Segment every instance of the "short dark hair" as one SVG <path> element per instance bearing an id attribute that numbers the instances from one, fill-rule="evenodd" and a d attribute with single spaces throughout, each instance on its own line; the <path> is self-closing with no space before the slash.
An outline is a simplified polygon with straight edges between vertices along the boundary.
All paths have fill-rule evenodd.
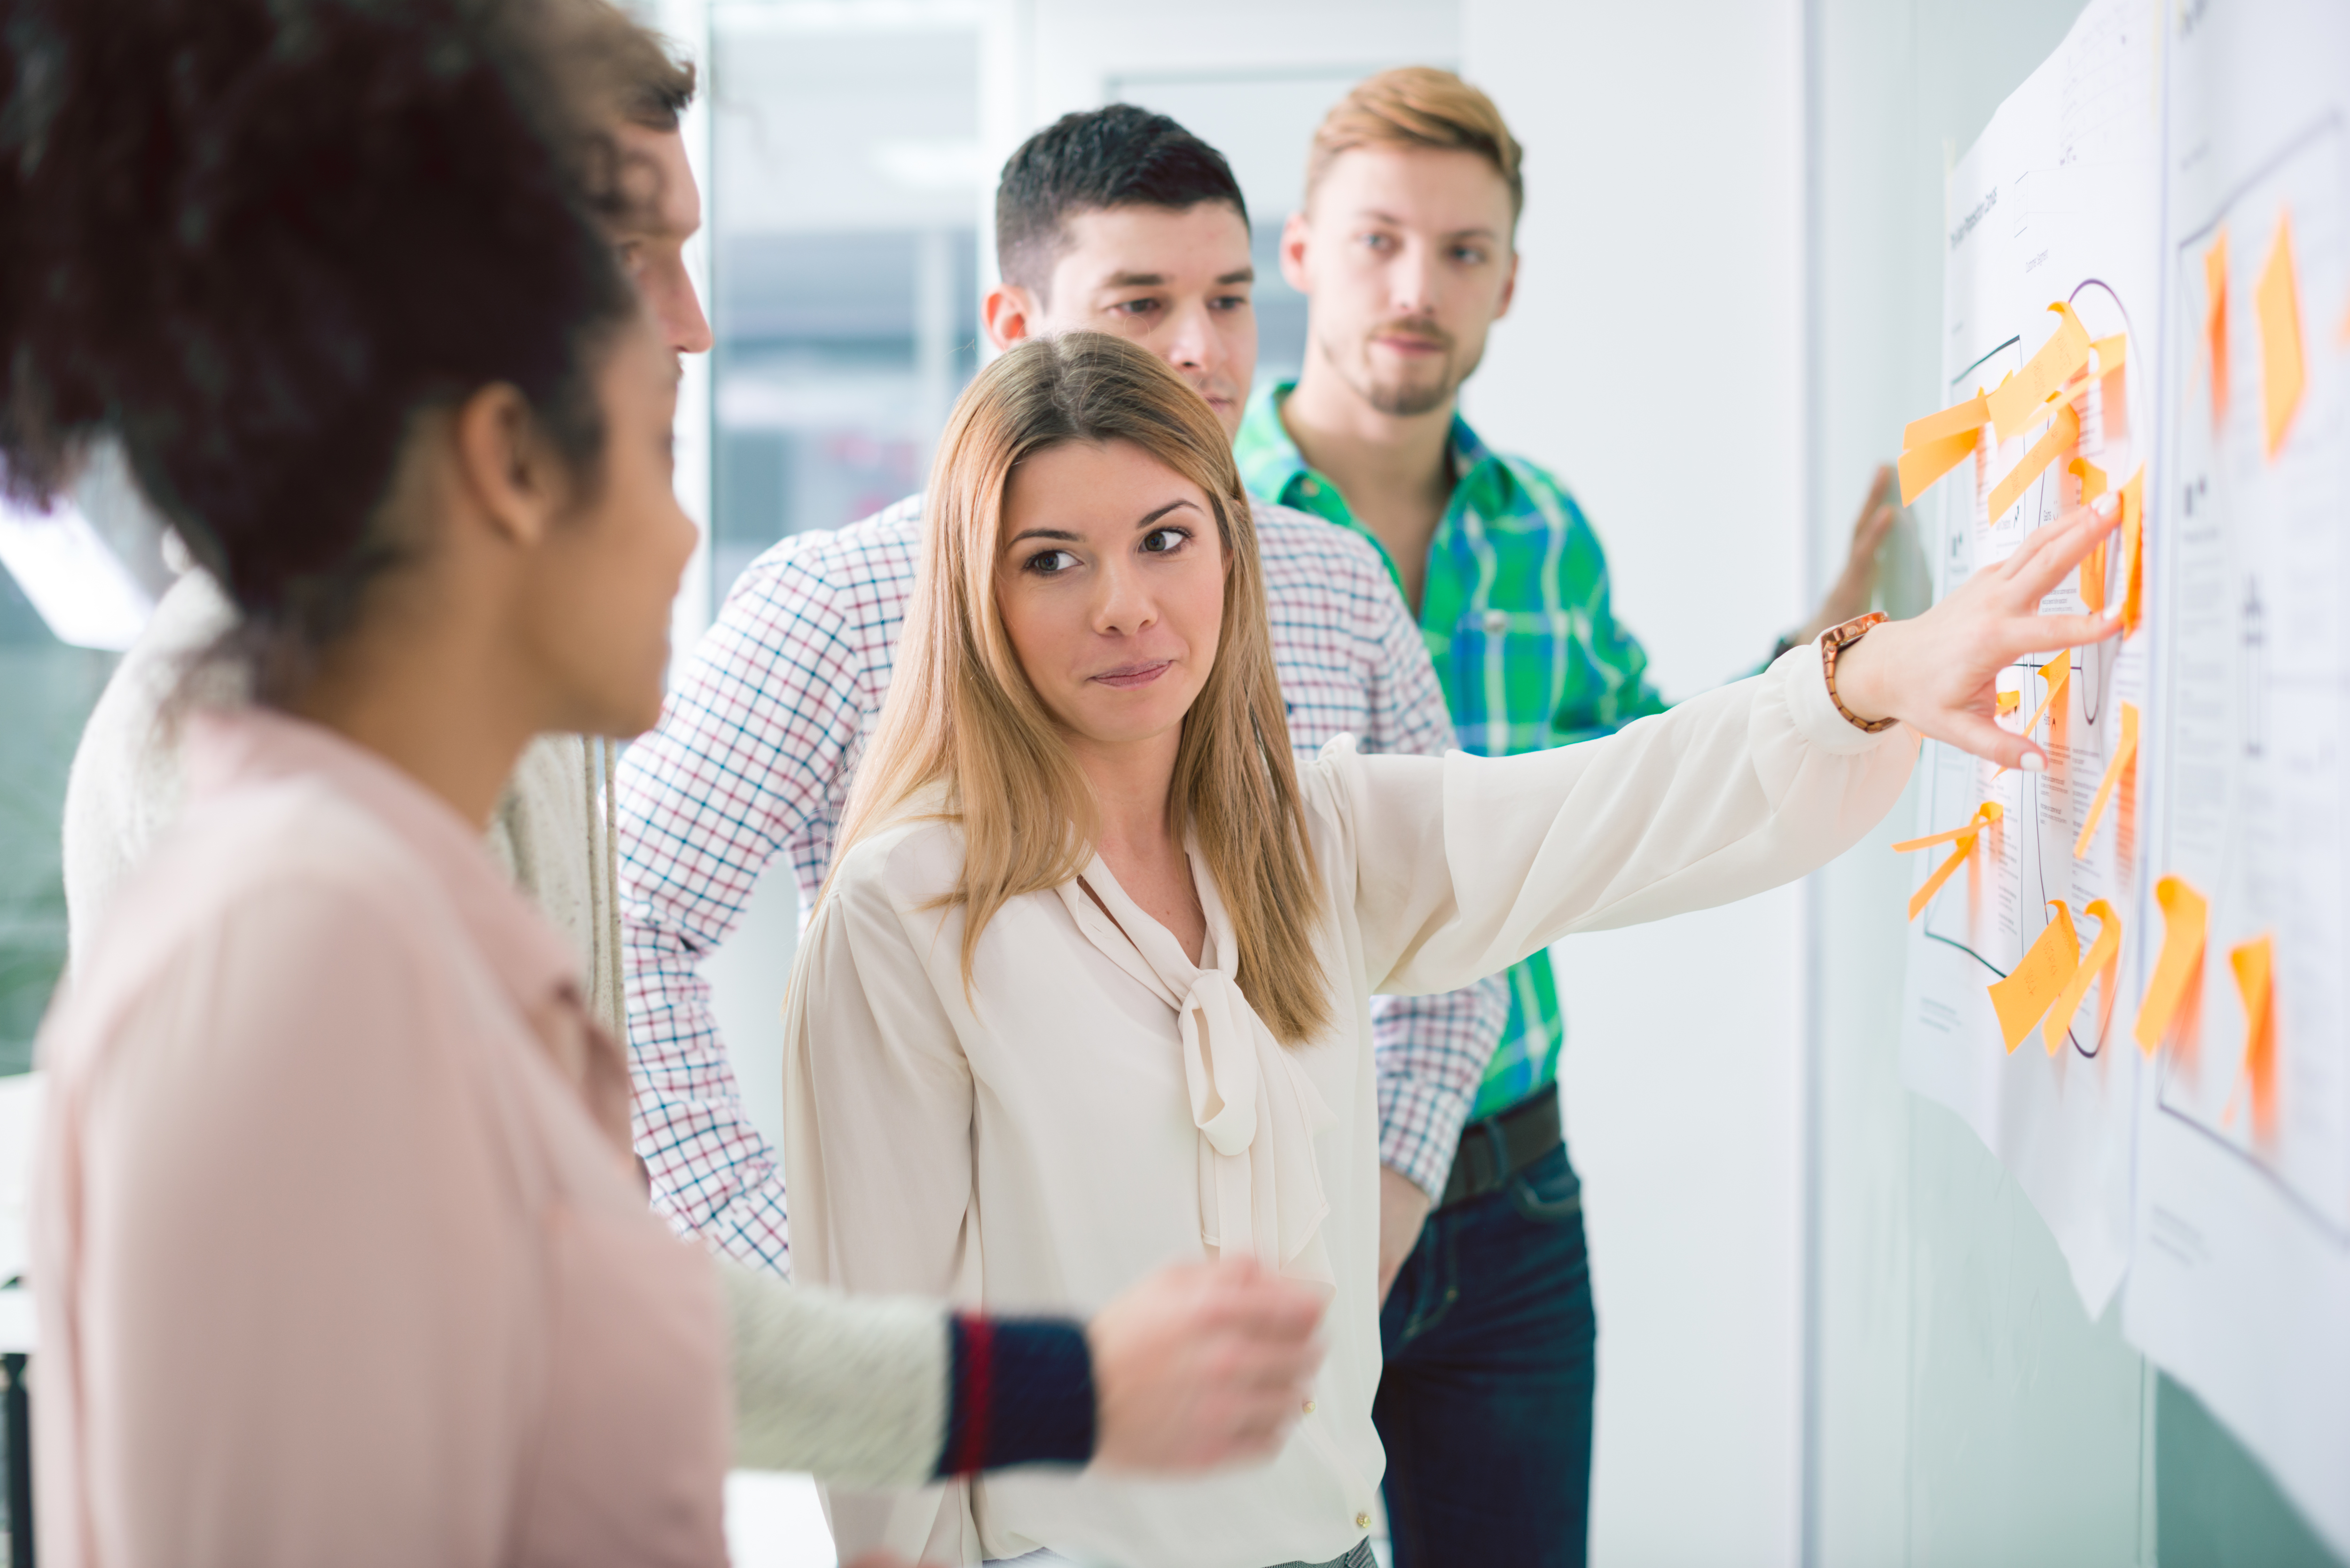
<path id="1" fill-rule="evenodd" d="M 266 701 L 290 697 L 317 651 L 350 628 L 369 579 L 408 552 L 378 515 L 416 416 L 501 381 L 522 390 L 552 443 L 589 484 L 599 472 L 603 428 L 590 378 L 612 330 L 639 309 L 601 227 L 623 204 L 609 131 L 653 45 L 604 0 L 0 0 L 0 486 L 40 502 L 61 487 L 93 441 L 119 439 L 141 490 L 229 593 L 240 614 L 235 641 Z"/>
<path id="2" fill-rule="evenodd" d="M 1003 278 L 1044 295 L 1068 217 L 1087 212 L 1138 204 L 1182 211 L 1209 201 L 1227 202 L 1246 224 L 1248 212 L 1240 188 L 1222 155 L 1171 119 L 1132 105 L 1115 104 L 1097 109 L 1067 114 L 1028 140 L 1006 161 L 995 201 L 998 265 Z"/>

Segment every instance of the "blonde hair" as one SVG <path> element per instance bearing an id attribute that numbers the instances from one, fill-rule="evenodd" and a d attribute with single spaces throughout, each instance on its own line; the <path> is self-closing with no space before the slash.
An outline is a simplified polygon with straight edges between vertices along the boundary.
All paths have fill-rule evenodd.
<path id="1" fill-rule="evenodd" d="M 944 789 L 940 815 L 961 825 L 965 857 L 957 886 L 941 902 L 965 910 L 962 961 L 967 988 L 983 927 L 1009 899 L 1064 885 L 1083 871 L 1098 833 L 1097 805 L 1052 715 L 1022 669 L 997 606 L 994 585 L 1008 483 L 1019 462 L 1065 442 L 1130 441 L 1201 489 L 1211 505 L 1228 559 L 1217 657 L 1183 723 L 1168 806 L 1172 832 L 1193 835 L 1234 928 L 1238 985 L 1278 1040 L 1295 1045 L 1315 1036 L 1331 1019 L 1326 978 L 1311 942 L 1322 893 L 1308 866 L 1305 820 L 1275 670 L 1251 510 L 1222 429 L 1207 404 L 1167 365 L 1121 337 L 1082 332 L 1023 341 L 983 370 L 958 401 L 941 440 L 925 502 L 925 540 L 889 692 L 849 796 L 835 864 L 935 785 Z"/>
<path id="2" fill-rule="evenodd" d="M 1336 158 L 1346 151 L 1370 145 L 1471 151 L 1485 160 L 1503 178 L 1510 192 L 1513 223 L 1523 210 L 1523 150 L 1490 97 L 1452 72 L 1427 67 L 1407 67 L 1378 73 L 1358 83 L 1325 117 L 1311 140 L 1305 182 L 1305 201 L 1310 208 L 1315 191 Z"/>

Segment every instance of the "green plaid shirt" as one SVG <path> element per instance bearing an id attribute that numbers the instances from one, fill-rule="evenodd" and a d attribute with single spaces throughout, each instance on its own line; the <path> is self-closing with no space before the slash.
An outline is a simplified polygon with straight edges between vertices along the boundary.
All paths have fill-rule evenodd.
<path id="1" fill-rule="evenodd" d="M 1419 623 L 1448 700 L 1461 748 L 1478 755 L 1508 755 L 1602 736 L 1667 706 L 1646 678 L 1647 655 L 1611 614 L 1606 558 L 1599 542 L 1565 487 L 1531 462 L 1493 454 L 1456 414 L 1451 431 L 1455 490 L 1430 543 Z M 1506 1109 L 1555 1082 L 1565 1031 L 1553 970 L 1545 951 L 1509 971 L 1513 1011 L 1471 1114 L 1477 1119 Z M 1310 469 L 1280 421 L 1277 406 L 1295 383 L 1264 387 L 1253 398 L 1234 448 L 1242 476 L 1250 493 L 1355 530 L 1386 552 L 1355 517 L 1333 483 Z"/>

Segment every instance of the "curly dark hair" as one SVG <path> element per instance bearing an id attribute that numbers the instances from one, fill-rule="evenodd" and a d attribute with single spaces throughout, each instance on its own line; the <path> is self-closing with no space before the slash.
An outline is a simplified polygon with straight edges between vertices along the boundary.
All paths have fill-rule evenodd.
<path id="1" fill-rule="evenodd" d="M 637 118 L 656 44 L 605 0 L 0 0 L 0 484 L 43 505 L 69 480 L 93 439 L 119 439 L 141 489 L 234 600 L 261 696 L 282 699 L 322 648 L 349 628 L 367 582 L 404 551 L 377 515 L 415 415 L 494 383 L 511 383 L 531 402 L 549 440 L 591 484 L 603 438 L 589 371 L 611 329 L 638 307 L 598 223 L 625 199 L 613 123 Z"/>

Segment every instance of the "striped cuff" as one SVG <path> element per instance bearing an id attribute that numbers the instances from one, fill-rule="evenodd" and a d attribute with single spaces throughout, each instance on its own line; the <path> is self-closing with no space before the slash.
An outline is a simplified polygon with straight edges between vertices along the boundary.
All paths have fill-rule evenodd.
<path id="1" fill-rule="evenodd" d="M 988 1318 L 956 1314 L 950 1319 L 951 1339 L 951 1398 L 946 1432 L 935 1476 L 943 1479 L 1010 1466 L 1042 1463 L 1084 1465 L 1093 1457 L 1097 1436 L 1097 1406 L 1089 1351 L 1080 1324 L 1066 1320 Z"/>

